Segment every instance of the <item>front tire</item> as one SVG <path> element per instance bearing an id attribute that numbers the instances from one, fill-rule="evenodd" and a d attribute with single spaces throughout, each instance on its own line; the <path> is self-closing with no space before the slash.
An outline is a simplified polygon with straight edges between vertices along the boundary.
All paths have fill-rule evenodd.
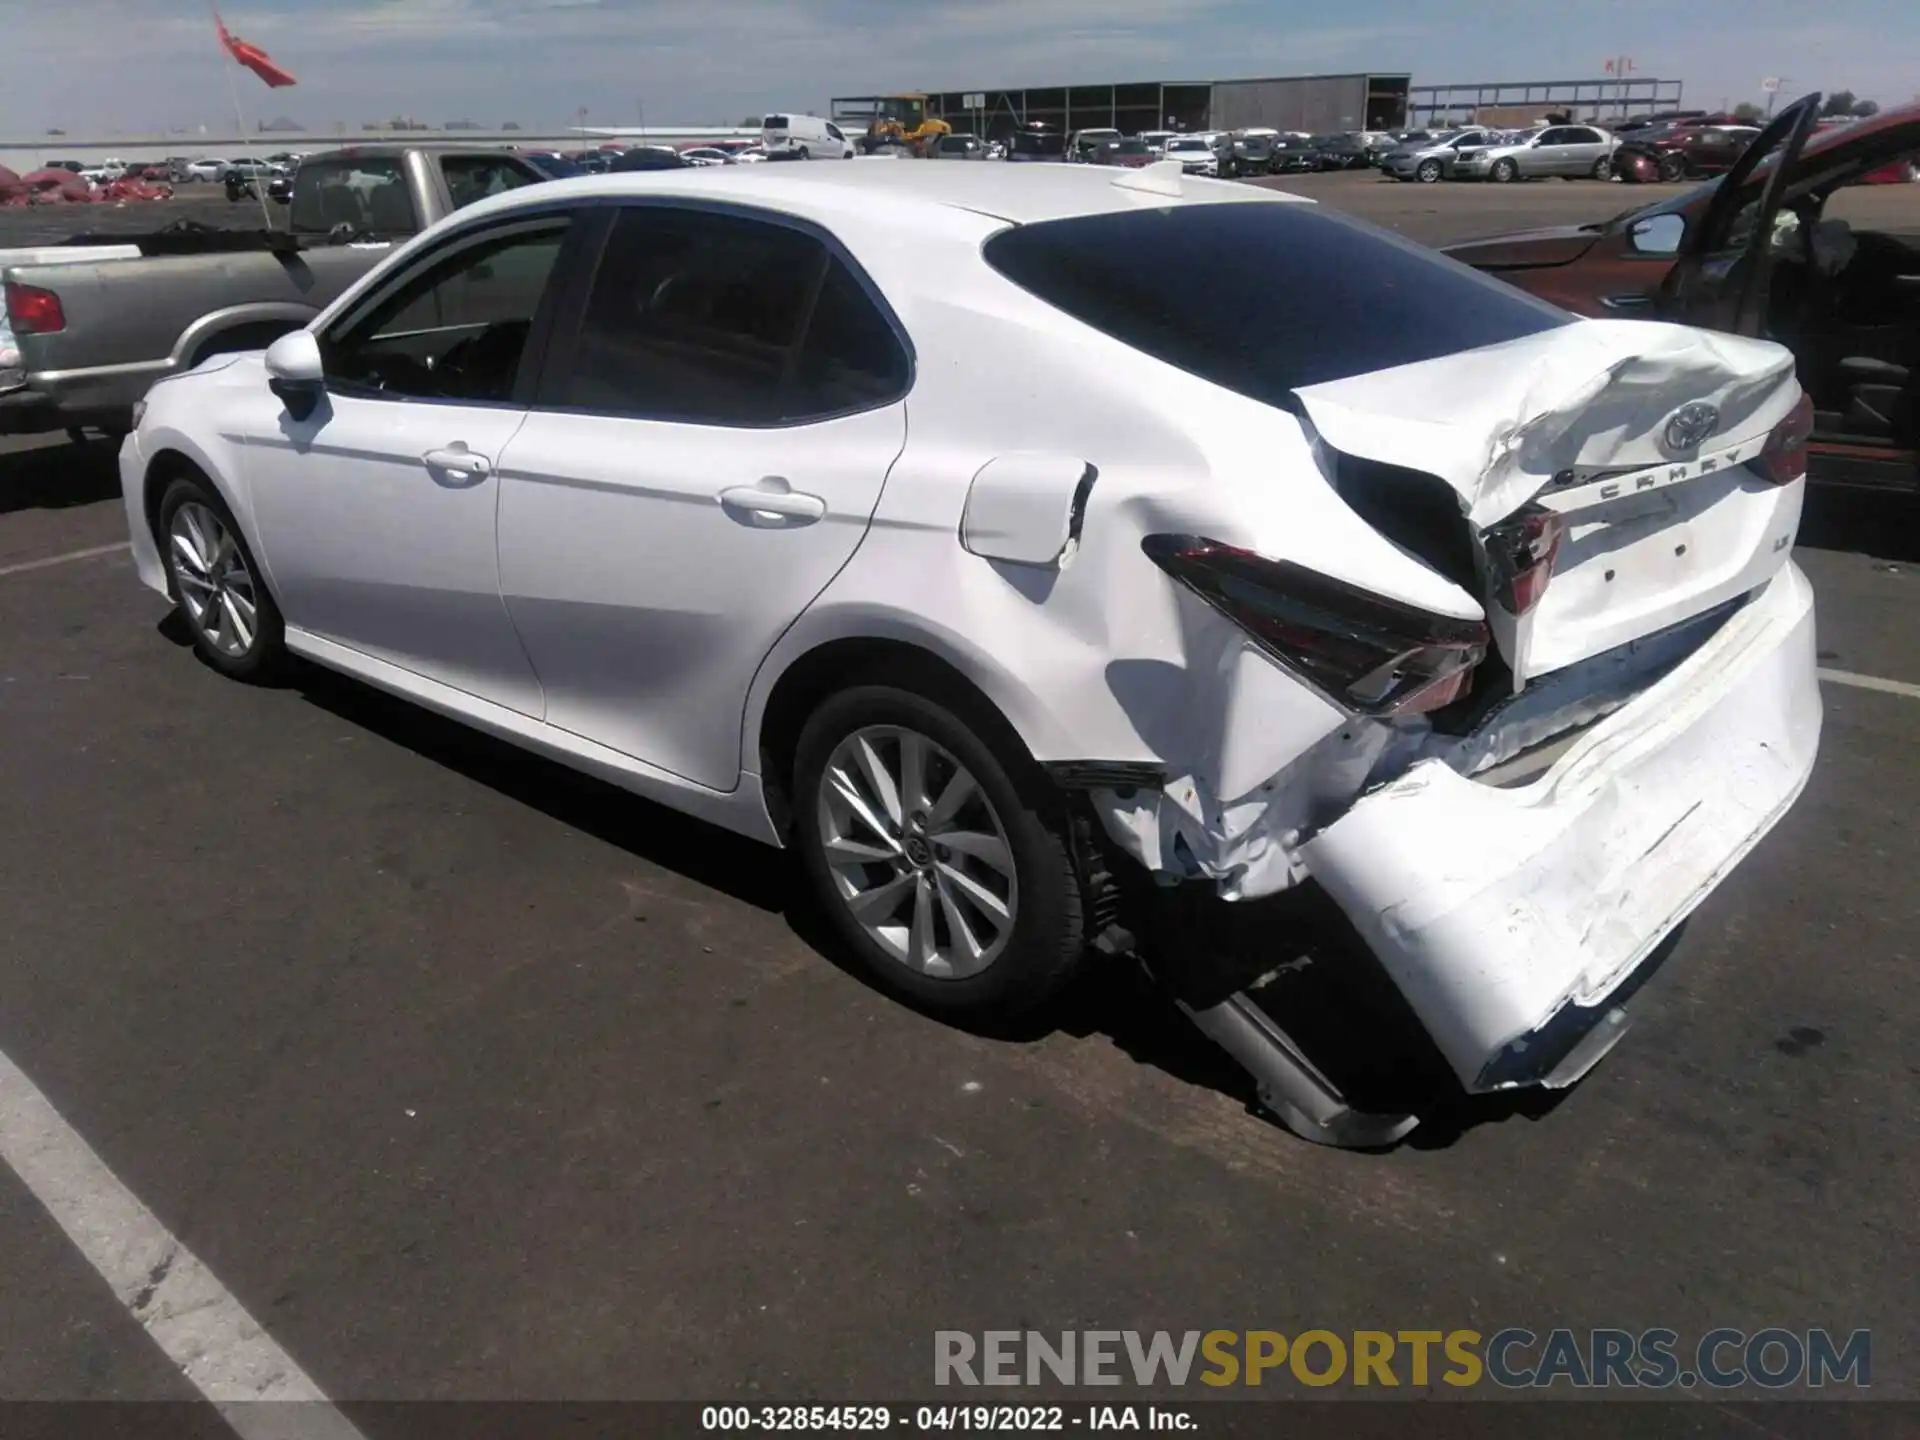
<path id="1" fill-rule="evenodd" d="M 259 568 L 227 506 L 209 481 L 197 476 L 177 479 L 168 487 L 161 501 L 157 538 L 178 608 L 192 635 L 195 649 L 211 667 L 231 678 L 252 682 L 268 678 L 284 657 L 284 624 Z"/>
<path id="2" fill-rule="evenodd" d="M 1518 179 L 1518 166 L 1512 159 L 1502 159 L 1493 164 L 1489 172 L 1489 179 L 1496 183 L 1512 183 Z"/>
<path id="3" fill-rule="evenodd" d="M 1415 177 L 1419 183 L 1428 184 L 1436 183 L 1442 179 L 1442 166 L 1440 160 L 1430 159 L 1421 162 L 1416 169 Z"/>
<path id="4" fill-rule="evenodd" d="M 1659 180 L 1664 183 L 1677 183 L 1685 179 L 1686 171 L 1686 163 L 1684 157 L 1672 153 L 1659 158 L 1657 172 Z"/>
<path id="5" fill-rule="evenodd" d="M 1612 157 L 1608 156 L 1597 160 L 1591 172 L 1591 178 L 1600 181 L 1610 181 L 1613 173 Z"/>
<path id="6" fill-rule="evenodd" d="M 794 835 L 808 883 L 836 929 L 876 983 L 933 1013 L 978 1019 L 1006 1017 L 1031 1009 L 1057 991 L 1075 972 L 1086 954 L 1081 897 L 1063 816 L 1038 771 L 1013 738 L 983 738 L 1001 728 L 966 703 L 951 706 L 918 693 L 884 685 L 860 685 L 825 700 L 804 725 L 793 757 Z"/>

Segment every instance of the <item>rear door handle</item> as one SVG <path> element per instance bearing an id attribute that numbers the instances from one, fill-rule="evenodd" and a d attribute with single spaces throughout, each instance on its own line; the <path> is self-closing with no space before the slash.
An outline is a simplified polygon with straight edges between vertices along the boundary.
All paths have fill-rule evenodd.
<path id="1" fill-rule="evenodd" d="M 1619 294 L 1602 297 L 1600 304 L 1609 309 L 1620 310 L 1646 308 L 1653 304 L 1654 296 L 1649 292 Z"/>
<path id="2" fill-rule="evenodd" d="M 491 463 L 488 457 L 470 451 L 463 442 L 455 442 L 448 446 L 427 451 L 420 457 L 423 463 L 432 468 L 449 472 L 474 477 L 483 477 L 490 473 Z"/>
<path id="3" fill-rule="evenodd" d="M 794 491 L 783 477 L 769 476 L 750 486 L 735 486 L 721 491 L 718 497 L 723 506 L 732 511 L 775 516 L 802 524 L 816 521 L 824 516 L 827 507 L 824 499 L 815 495 Z"/>

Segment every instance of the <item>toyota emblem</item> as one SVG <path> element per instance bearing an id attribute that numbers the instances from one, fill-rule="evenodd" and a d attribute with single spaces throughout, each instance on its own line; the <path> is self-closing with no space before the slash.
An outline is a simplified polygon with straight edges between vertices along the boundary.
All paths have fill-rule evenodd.
<path id="1" fill-rule="evenodd" d="M 1703 402 L 1692 402 L 1681 407 L 1668 418 L 1664 432 L 1664 442 L 1667 449 L 1674 453 L 1691 452 L 1713 435 L 1718 426 L 1720 416 L 1716 406 Z"/>

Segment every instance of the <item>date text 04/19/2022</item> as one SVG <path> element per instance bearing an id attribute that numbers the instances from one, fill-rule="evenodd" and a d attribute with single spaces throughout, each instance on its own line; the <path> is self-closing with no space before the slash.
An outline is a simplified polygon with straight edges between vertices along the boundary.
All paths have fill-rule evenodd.
<path id="1" fill-rule="evenodd" d="M 894 1408 L 886 1406 L 706 1406 L 700 1414 L 703 1431 L 809 1432 L 838 1430 L 879 1432 L 903 1428 L 918 1432 L 969 1432 L 992 1433 L 1149 1430 L 1169 1433 L 1196 1429 L 1192 1416 L 1184 1410 L 1144 1405 L 967 1405 L 955 1404 Z"/>

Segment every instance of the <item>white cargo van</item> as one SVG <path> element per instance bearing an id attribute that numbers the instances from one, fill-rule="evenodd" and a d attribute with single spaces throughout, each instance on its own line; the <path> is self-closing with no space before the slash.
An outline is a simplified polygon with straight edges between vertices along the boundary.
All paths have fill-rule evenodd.
<path id="1" fill-rule="evenodd" d="M 838 126 L 817 116 L 794 114 L 768 114 L 763 119 L 762 144 L 770 156 L 777 150 L 798 150 L 807 158 L 854 158 L 855 147 Z"/>

